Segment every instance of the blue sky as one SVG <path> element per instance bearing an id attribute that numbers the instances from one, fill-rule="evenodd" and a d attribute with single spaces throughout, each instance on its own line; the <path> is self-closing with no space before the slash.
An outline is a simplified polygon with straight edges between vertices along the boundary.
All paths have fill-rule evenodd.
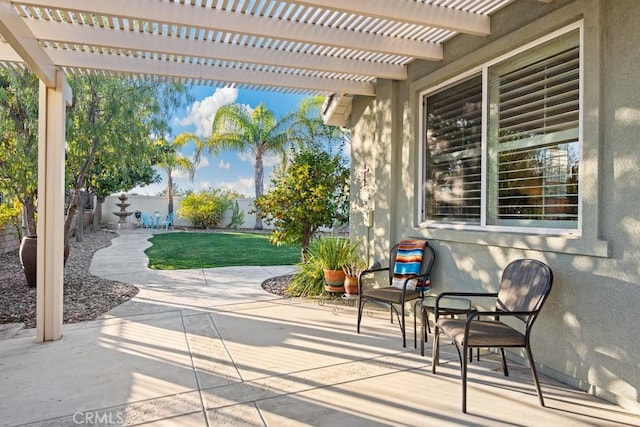
<path id="1" fill-rule="evenodd" d="M 230 88 L 217 88 L 192 86 L 191 91 L 197 101 L 185 109 L 175 112 L 172 122 L 174 136 L 184 131 L 195 132 L 201 139 L 210 136 L 212 119 L 220 106 L 231 103 L 245 104 L 254 109 L 261 101 L 279 117 L 296 109 L 305 96 Z M 253 160 L 249 152 L 241 153 L 233 151 L 224 151 L 216 157 L 212 155 L 203 158 L 199 165 L 193 182 L 189 181 L 186 174 L 174 173 L 174 181 L 181 190 L 193 189 L 195 191 L 208 188 L 219 188 L 233 190 L 250 197 L 255 196 Z M 131 193 L 155 195 L 166 188 L 167 177 L 165 171 L 158 171 L 163 180 L 158 184 L 133 189 Z M 279 162 L 275 156 L 263 157 L 265 169 L 265 189 L 268 185 L 273 167 Z M 191 155 L 194 147 L 187 147 L 183 153 L 186 157 Z"/>

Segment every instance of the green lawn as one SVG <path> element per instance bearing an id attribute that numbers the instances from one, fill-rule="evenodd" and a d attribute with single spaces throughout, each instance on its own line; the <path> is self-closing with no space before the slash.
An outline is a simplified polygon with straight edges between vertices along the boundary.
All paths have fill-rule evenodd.
<path id="1" fill-rule="evenodd" d="M 209 233 L 197 232 L 181 232 L 177 233 L 156 234 L 149 240 L 153 245 L 144 252 L 149 258 L 149 268 L 168 270 L 236 266 L 294 265 L 300 261 L 300 247 L 296 245 L 276 246 L 270 243 L 267 234 L 242 232 Z"/>

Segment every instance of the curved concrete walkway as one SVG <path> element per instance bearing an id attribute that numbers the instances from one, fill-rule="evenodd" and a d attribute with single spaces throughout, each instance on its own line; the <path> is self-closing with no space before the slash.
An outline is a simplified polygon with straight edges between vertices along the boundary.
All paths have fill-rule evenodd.
<path id="1" fill-rule="evenodd" d="M 91 275 L 134 285 L 140 289 L 139 293 L 131 300 L 111 310 L 104 317 L 121 317 L 180 309 L 185 310 L 203 310 L 222 305 L 236 304 L 280 298 L 263 290 L 260 285 L 265 279 L 295 272 L 296 266 L 230 267 L 183 270 L 153 270 L 148 268 L 148 259 L 144 252 L 151 244 L 147 241 L 153 235 L 149 231 L 138 229 L 123 231 L 112 242 L 110 247 L 102 249 L 95 254 L 90 267 Z"/>
<path id="2" fill-rule="evenodd" d="M 438 374 L 432 375 L 430 351 L 422 358 L 414 347 L 402 348 L 397 326 L 388 322 L 388 311 L 373 311 L 363 322 L 361 335 L 355 332 L 356 308 L 340 304 L 320 305 L 314 300 L 276 298 L 259 288 L 263 279 L 291 271 L 288 267 L 265 267 L 163 272 L 147 270 L 144 252 L 149 234 L 139 231 L 122 232 L 110 248 L 97 252 L 90 270 L 95 274 L 140 286 L 140 293 L 134 299 L 112 310 L 101 320 L 64 326 L 62 340 L 38 345 L 29 334 L 0 341 L 0 426 L 142 425 L 155 426 L 364 426 L 368 427 L 389 426 L 638 426 L 640 418 L 613 405 L 541 375 L 547 408 L 540 408 L 528 369 L 511 363 L 509 377 L 502 376 L 499 359 L 487 354 L 469 367 L 468 415 L 460 412 L 459 364 L 453 348 L 443 343 Z"/>

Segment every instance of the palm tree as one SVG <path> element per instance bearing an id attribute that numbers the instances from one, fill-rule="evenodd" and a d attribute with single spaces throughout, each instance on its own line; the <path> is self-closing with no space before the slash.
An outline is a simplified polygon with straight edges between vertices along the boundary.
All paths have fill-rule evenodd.
<path id="1" fill-rule="evenodd" d="M 287 128 L 276 120 L 274 113 L 266 107 L 264 103 L 260 103 L 253 111 L 241 104 L 231 104 L 223 106 L 217 111 L 212 124 L 213 134 L 206 143 L 207 149 L 216 155 L 220 149 L 228 149 L 240 151 L 250 150 L 254 157 L 255 162 L 254 169 L 255 197 L 257 198 L 263 195 L 264 187 L 264 174 L 263 157 L 267 152 L 272 152 L 284 154 L 284 149 L 288 141 Z M 261 210 L 256 208 L 256 229 L 263 229 Z"/>
<path id="2" fill-rule="evenodd" d="M 289 140 L 300 146 L 307 146 L 311 148 L 317 148 L 328 152 L 333 153 L 335 149 L 339 150 L 349 139 L 349 133 L 336 126 L 325 124 L 321 113 L 325 98 L 324 96 L 314 96 L 303 99 L 296 110 L 282 118 L 281 122 L 285 123 L 289 131 Z"/>
<path id="3" fill-rule="evenodd" d="M 168 206 L 168 214 L 173 213 L 173 196 L 174 190 L 173 177 L 173 173 L 178 171 L 187 172 L 189 177 L 190 182 L 193 182 L 196 168 L 199 158 L 197 154 L 193 161 L 181 154 L 181 149 L 185 147 L 189 142 L 194 142 L 196 146 L 196 153 L 200 152 L 202 148 L 202 142 L 194 133 L 184 132 L 180 134 L 170 143 L 161 138 L 158 142 L 164 145 L 160 162 L 156 164 L 167 173 L 167 193 L 169 201 Z"/>

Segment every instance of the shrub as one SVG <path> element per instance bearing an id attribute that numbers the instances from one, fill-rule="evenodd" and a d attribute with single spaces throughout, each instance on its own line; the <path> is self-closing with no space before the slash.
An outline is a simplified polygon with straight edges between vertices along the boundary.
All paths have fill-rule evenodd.
<path id="1" fill-rule="evenodd" d="M 5 228 L 8 226 L 13 226 L 16 235 L 19 241 L 22 239 L 21 217 L 22 213 L 22 205 L 19 201 L 15 200 L 8 203 L 0 204 L 0 228 Z"/>
<path id="2" fill-rule="evenodd" d="M 234 199 L 237 195 L 233 192 L 217 189 L 210 189 L 195 193 L 188 194 L 183 200 L 180 207 L 177 212 L 179 216 L 190 222 L 193 227 L 198 228 L 209 228 L 218 227 L 222 221 L 224 212 L 231 207 Z"/>
<path id="3" fill-rule="evenodd" d="M 244 212 L 240 209 L 237 199 L 231 206 L 232 215 L 230 223 L 227 226 L 227 228 L 232 228 L 236 229 L 240 227 L 244 222 Z"/>

